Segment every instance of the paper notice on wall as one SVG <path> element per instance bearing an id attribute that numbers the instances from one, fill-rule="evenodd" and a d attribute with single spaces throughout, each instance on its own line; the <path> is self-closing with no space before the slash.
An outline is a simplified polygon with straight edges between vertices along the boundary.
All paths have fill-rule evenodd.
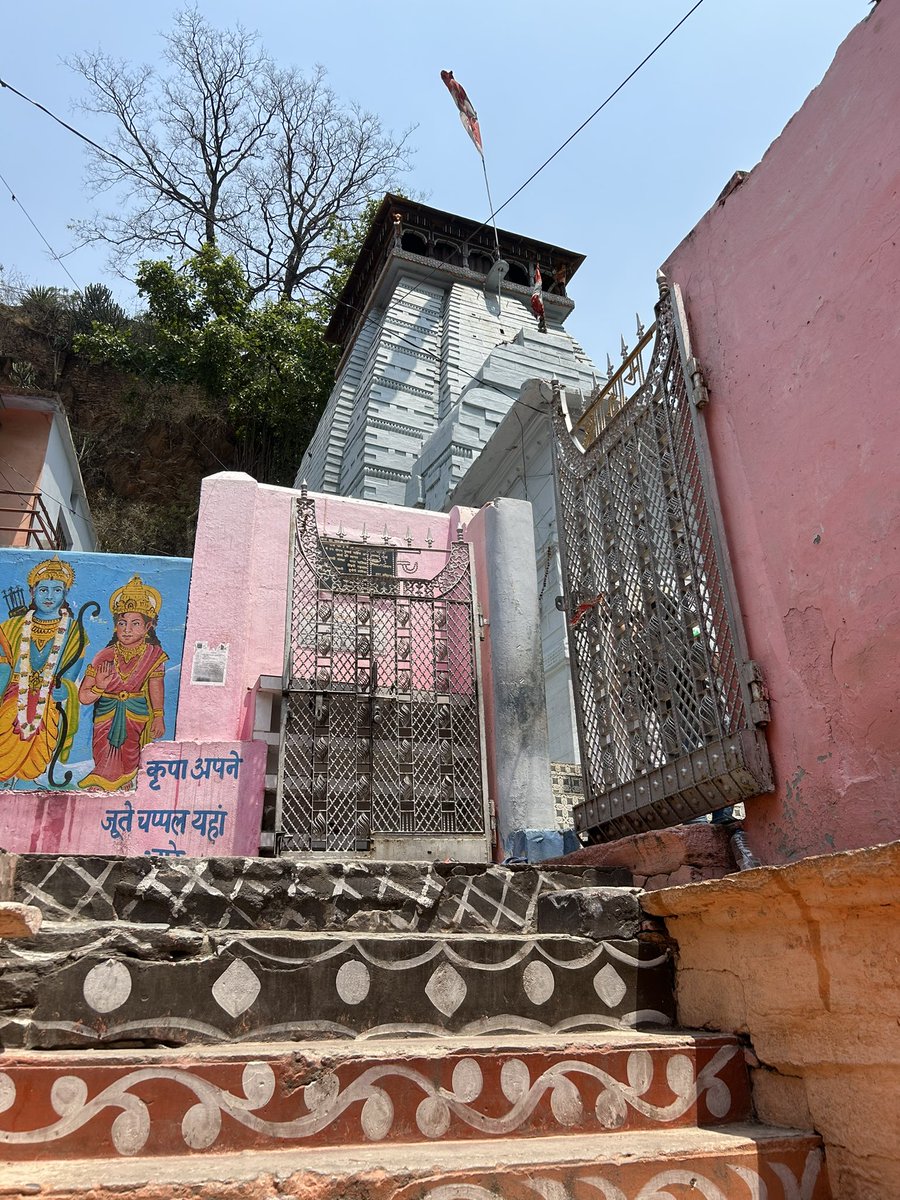
<path id="1" fill-rule="evenodd" d="M 225 643 L 210 645 L 202 641 L 196 643 L 193 656 L 191 678 L 191 683 L 222 686 L 225 684 L 229 650 L 229 645 Z"/>

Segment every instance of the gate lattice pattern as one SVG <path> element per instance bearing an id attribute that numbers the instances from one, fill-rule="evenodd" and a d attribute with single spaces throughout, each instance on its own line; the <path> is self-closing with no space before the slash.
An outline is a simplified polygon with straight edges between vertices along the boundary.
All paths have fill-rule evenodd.
<path id="1" fill-rule="evenodd" d="M 393 561 L 363 575 L 340 569 L 332 544 L 323 544 L 317 532 L 314 499 L 305 496 L 297 501 L 290 632 L 286 677 L 287 698 L 280 778 L 281 845 L 284 849 L 350 852 L 368 848 L 372 834 L 411 835 L 484 834 L 485 824 L 472 581 L 468 545 L 459 540 L 446 551 L 407 546 L 388 552 Z M 432 579 L 398 577 L 396 569 L 412 575 L 422 562 L 444 562 Z M 359 564 L 378 549 L 347 541 L 343 547 Z"/>
<path id="2" fill-rule="evenodd" d="M 554 404 L 555 464 L 576 703 L 585 779 L 586 803 L 575 807 L 576 826 L 597 841 L 680 822 L 770 789 L 771 775 L 764 738 L 754 725 L 768 716 L 755 667 L 735 650 L 745 643 L 728 593 L 727 566 L 706 495 L 713 483 L 704 463 L 685 367 L 687 344 L 668 287 L 662 285 L 656 325 L 578 423 L 586 441 L 583 447 L 572 437 L 571 422 L 561 404 Z M 646 372 L 638 354 L 656 333 Z M 639 385 L 629 396 L 622 381 Z"/>

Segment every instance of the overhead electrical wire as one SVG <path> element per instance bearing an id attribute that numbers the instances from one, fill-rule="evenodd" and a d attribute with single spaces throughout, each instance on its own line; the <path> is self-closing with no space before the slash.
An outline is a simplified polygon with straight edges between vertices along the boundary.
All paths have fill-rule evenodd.
<path id="1" fill-rule="evenodd" d="M 0 181 L 7 189 L 13 202 L 19 207 L 52 256 L 60 266 L 74 286 L 76 290 L 80 290 L 77 282 L 60 257 L 53 248 L 4 176 L 0 172 Z"/>

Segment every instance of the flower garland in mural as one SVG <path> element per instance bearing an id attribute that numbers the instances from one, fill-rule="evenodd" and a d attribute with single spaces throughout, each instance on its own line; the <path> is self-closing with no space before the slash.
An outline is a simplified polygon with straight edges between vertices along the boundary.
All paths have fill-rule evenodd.
<path id="1" fill-rule="evenodd" d="M 69 613 L 61 613 L 48 658 L 39 672 L 31 671 L 31 647 L 34 625 L 38 627 L 34 635 L 39 634 L 42 622 L 34 620 L 34 612 L 29 608 L 23 624 L 17 664 L 18 688 L 17 722 L 21 737 L 26 741 L 35 735 L 43 724 L 52 681 L 70 621 Z M 30 721 L 27 712 L 29 694 L 36 691 L 38 695 L 34 716 Z"/>

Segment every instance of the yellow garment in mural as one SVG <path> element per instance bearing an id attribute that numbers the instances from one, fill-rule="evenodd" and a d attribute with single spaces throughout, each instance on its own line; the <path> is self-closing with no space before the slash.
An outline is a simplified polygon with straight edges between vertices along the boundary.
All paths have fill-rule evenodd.
<path id="1" fill-rule="evenodd" d="M 0 624 L 0 669 L 0 677 L 8 676 L 0 700 L 0 782 L 19 780 L 34 781 L 47 770 L 61 736 L 60 712 L 51 692 L 42 702 L 41 689 L 53 680 L 45 679 L 64 659 L 73 627 L 70 622 L 60 645 L 56 641 L 60 618 L 48 621 L 35 621 L 26 648 L 22 644 L 26 616 L 16 616 Z M 79 710 L 77 684 L 70 679 L 62 679 L 63 695 L 62 704 L 67 720 L 65 741 L 60 750 L 60 758 L 66 759 L 78 726 Z M 27 687 L 20 690 L 20 681 L 27 670 Z M 51 656 L 57 661 L 49 665 Z"/>

